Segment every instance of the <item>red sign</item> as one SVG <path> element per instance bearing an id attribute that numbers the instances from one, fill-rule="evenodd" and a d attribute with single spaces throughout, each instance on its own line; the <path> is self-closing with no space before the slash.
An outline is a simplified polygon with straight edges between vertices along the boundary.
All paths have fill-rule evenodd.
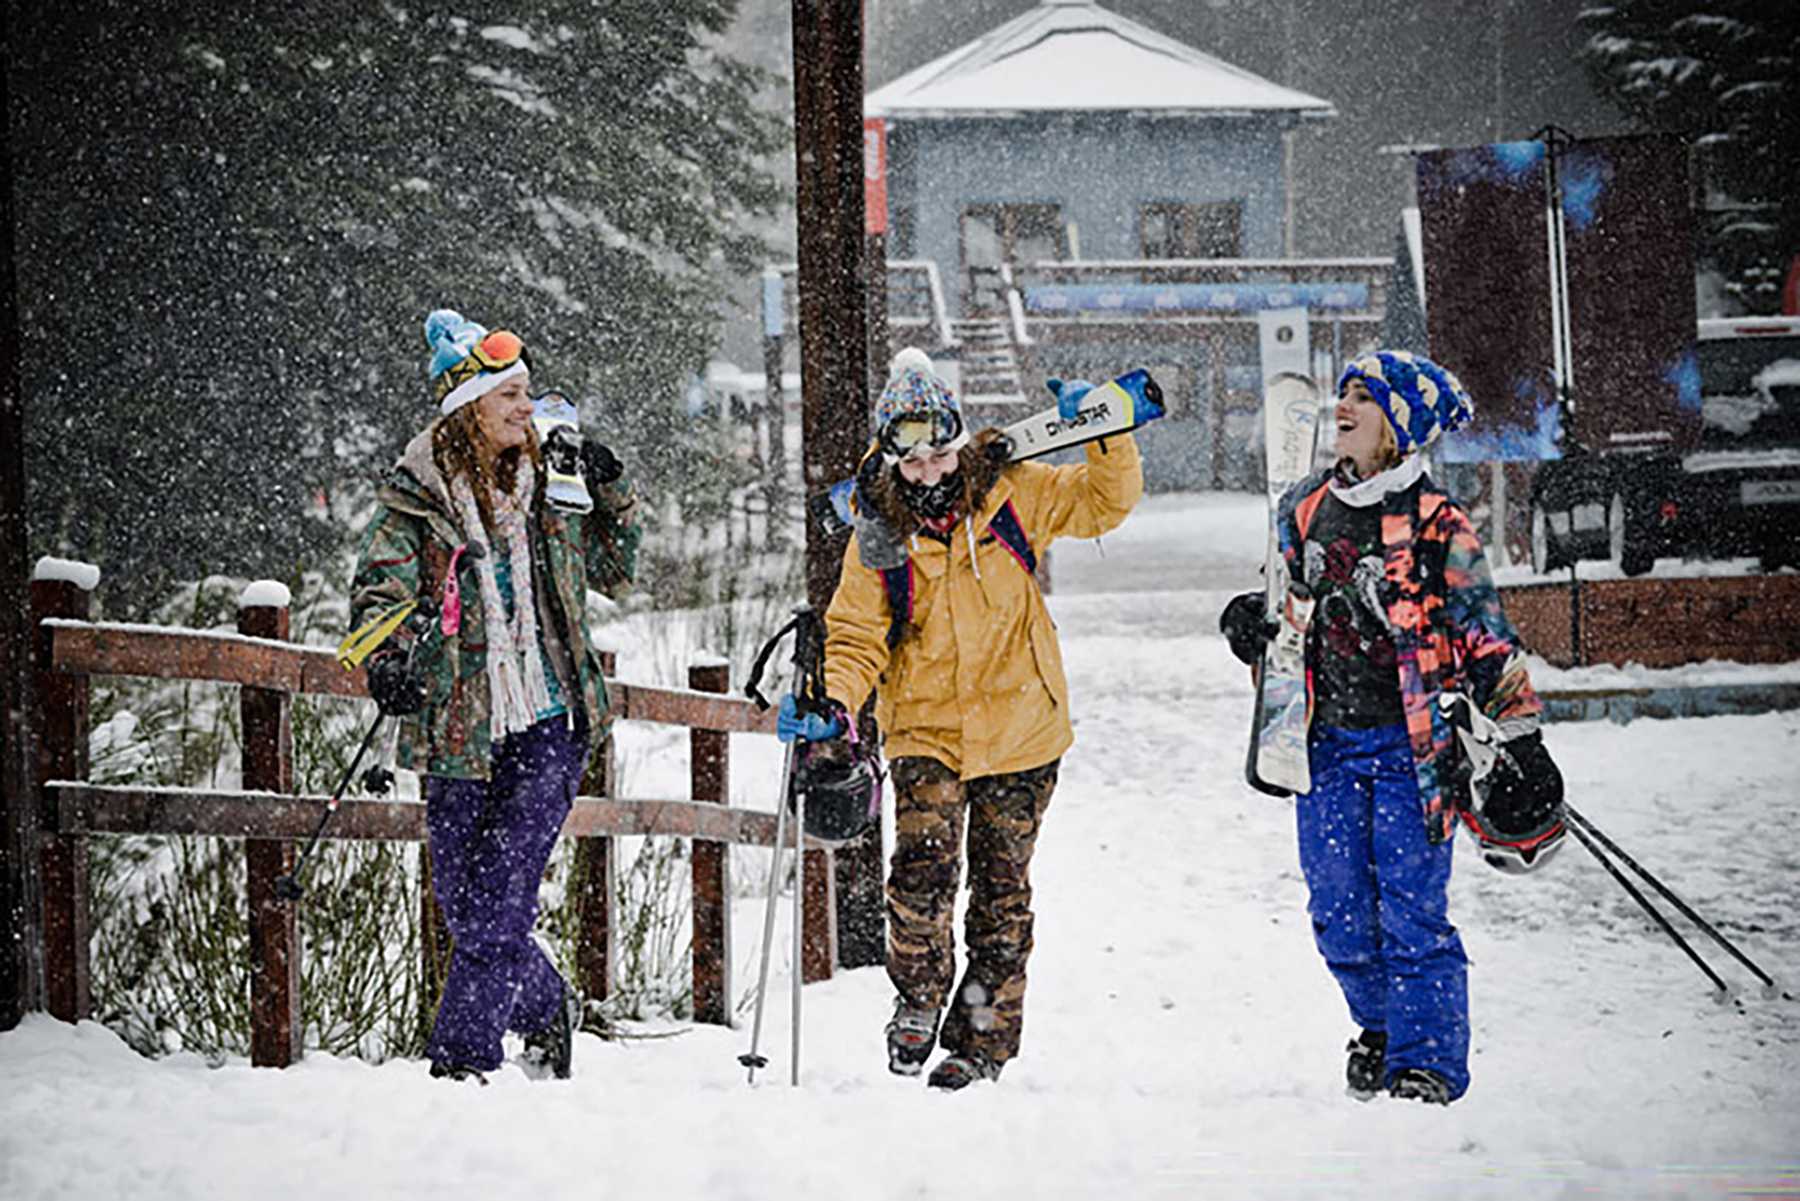
<path id="1" fill-rule="evenodd" d="M 863 153 L 865 196 L 865 234 L 870 235 L 885 234 L 888 224 L 887 199 L 887 136 L 884 118 L 865 118 L 863 125 Z"/>

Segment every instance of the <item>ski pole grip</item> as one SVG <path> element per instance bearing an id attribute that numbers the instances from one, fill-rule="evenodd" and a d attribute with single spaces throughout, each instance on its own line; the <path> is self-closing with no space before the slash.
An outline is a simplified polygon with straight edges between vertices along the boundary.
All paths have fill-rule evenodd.
<path id="1" fill-rule="evenodd" d="M 784 626 L 764 644 L 758 653 L 751 670 L 750 677 L 745 687 L 745 695 L 757 704 L 760 709 L 766 711 L 771 707 L 770 703 L 760 690 L 759 685 L 768 662 L 775 649 L 786 635 L 798 625 L 800 618 L 796 617 Z"/>

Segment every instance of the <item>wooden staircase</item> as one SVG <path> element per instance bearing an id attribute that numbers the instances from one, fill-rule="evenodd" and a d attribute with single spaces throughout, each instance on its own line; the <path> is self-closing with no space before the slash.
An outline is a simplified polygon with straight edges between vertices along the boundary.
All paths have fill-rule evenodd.
<path id="1" fill-rule="evenodd" d="M 1002 317 L 972 317 L 952 321 L 952 331 L 961 344 L 961 391 L 964 399 L 972 403 L 1009 404 L 1023 402 L 1022 365 L 1006 319 Z"/>

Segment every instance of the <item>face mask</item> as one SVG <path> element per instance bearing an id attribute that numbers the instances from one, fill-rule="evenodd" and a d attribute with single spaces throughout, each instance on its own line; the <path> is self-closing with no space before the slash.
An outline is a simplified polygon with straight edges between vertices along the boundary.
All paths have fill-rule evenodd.
<path id="1" fill-rule="evenodd" d="M 934 485 L 926 486 L 908 481 L 902 476 L 899 480 L 900 495 L 907 506 L 913 513 L 925 518 L 940 519 L 952 515 L 962 498 L 962 482 L 959 470 L 941 477 Z"/>

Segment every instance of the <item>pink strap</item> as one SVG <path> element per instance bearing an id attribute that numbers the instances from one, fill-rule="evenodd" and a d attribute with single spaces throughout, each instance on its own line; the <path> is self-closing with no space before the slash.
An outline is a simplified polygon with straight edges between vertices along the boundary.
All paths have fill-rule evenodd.
<path id="1" fill-rule="evenodd" d="M 441 633 L 445 636 L 453 636 L 459 633 L 462 611 L 458 573 L 459 562 L 467 547 L 466 543 L 457 546 L 452 552 L 444 583 L 440 622 Z"/>

